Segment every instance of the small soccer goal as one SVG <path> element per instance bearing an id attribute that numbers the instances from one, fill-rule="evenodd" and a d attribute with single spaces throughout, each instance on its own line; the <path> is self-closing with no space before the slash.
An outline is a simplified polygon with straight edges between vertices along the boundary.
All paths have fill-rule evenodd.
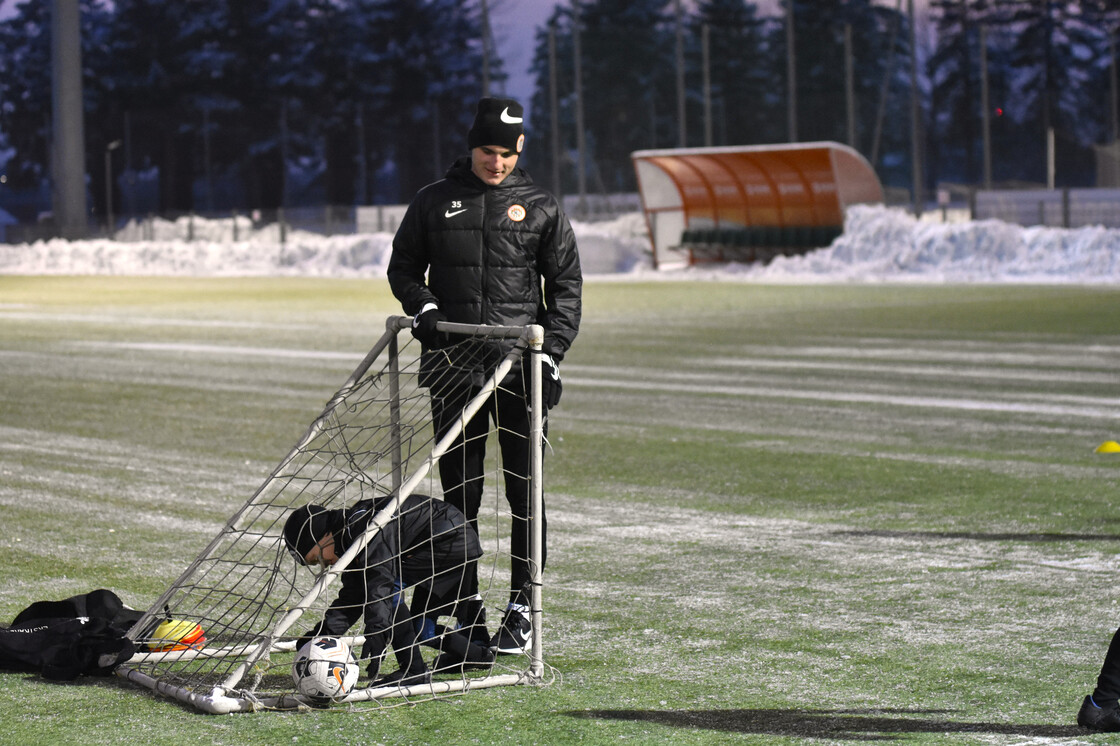
<path id="1" fill-rule="evenodd" d="M 119 676 L 211 714 L 324 707 L 370 708 L 433 699 L 496 686 L 551 683 L 554 673 L 543 661 L 541 645 L 542 469 L 543 425 L 539 355 L 544 333 L 538 325 L 511 328 L 440 323 L 448 344 L 423 354 L 409 332 L 411 318 L 390 317 L 383 335 L 271 474 L 128 633 L 139 651 L 116 671 Z M 374 686 L 366 672 L 371 661 L 362 657 L 364 623 L 361 617 L 338 649 L 317 657 L 301 650 L 297 666 L 296 640 L 342 600 L 343 573 L 363 573 L 364 550 L 392 525 L 404 501 L 444 499 L 440 459 L 461 458 L 466 437 L 494 440 L 485 450 L 482 499 L 476 521 L 482 557 L 469 559 L 479 595 L 491 633 L 495 631 L 510 598 L 511 563 L 528 565 L 531 630 L 525 652 L 498 655 L 483 664 L 439 667 L 442 640 L 457 633 L 456 598 L 436 609 L 447 614 L 435 624 L 417 613 L 406 621 L 417 631 L 411 649 L 426 661 L 431 680 Z M 365 529 L 334 565 L 321 569 L 306 568 L 286 547 L 282 532 L 292 511 L 313 504 L 332 510 L 350 509 L 363 500 L 378 507 Z M 337 687 L 329 699 L 308 695 L 292 673 L 321 670 L 319 658 L 343 658 L 351 650 L 361 677 L 353 684 L 353 670 L 329 668 Z M 528 557 L 516 557 L 511 534 L 513 517 L 505 495 L 508 480 L 529 479 Z M 432 420 L 432 399 L 451 382 L 470 393 L 455 404 L 456 417 L 444 419 L 446 432 L 438 438 Z M 510 394 L 523 398 L 529 426 L 504 427 L 493 400 Z M 528 442 L 528 475 L 504 465 L 498 439 L 523 438 Z M 408 609 L 421 584 L 392 590 L 394 603 Z M 399 649 L 401 619 L 390 628 L 371 630 Z M 394 656 L 386 653 L 379 669 L 382 677 L 394 671 Z M 405 545 L 391 561 L 403 562 L 411 548 Z"/>

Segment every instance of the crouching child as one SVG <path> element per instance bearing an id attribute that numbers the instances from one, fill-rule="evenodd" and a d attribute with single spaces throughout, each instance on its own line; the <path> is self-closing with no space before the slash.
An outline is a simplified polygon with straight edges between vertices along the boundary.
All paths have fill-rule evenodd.
<path id="1" fill-rule="evenodd" d="M 434 665 L 437 671 L 490 667 L 495 654 L 473 640 L 486 638 L 484 611 L 476 590 L 477 559 L 483 554 L 478 536 L 458 509 L 446 502 L 415 493 L 402 501 L 395 516 L 378 531 L 340 576 L 341 588 L 319 624 L 299 637 L 298 648 L 317 635 L 344 636 L 361 616 L 364 620 L 362 657 L 373 686 L 412 686 L 431 682 L 431 672 L 421 655 L 419 645 L 435 647 L 441 651 Z M 284 539 L 287 549 L 301 566 L 329 568 L 361 537 L 372 518 L 390 501 L 390 495 L 376 500 L 361 500 L 348 509 L 329 509 L 313 503 L 293 510 L 284 526 Z M 377 679 L 387 647 L 392 647 L 399 669 Z M 459 623 L 456 630 L 447 630 L 434 623 L 443 614 L 453 615 Z M 408 609 L 403 590 L 413 588 L 413 609 Z"/>

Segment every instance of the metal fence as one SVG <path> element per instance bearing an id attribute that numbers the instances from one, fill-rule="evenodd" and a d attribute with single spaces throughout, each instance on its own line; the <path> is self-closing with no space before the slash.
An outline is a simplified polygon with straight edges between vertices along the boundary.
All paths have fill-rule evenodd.
<path id="1" fill-rule="evenodd" d="M 996 219 L 1025 226 L 1045 226 L 1067 228 L 1075 228 L 1098 225 L 1109 228 L 1120 228 L 1120 189 L 1040 189 L 1026 190 L 982 191 L 976 194 L 971 214 L 973 219 Z"/>
<path id="2" fill-rule="evenodd" d="M 166 213 L 117 217 L 111 230 L 105 222 L 92 222 L 87 226 L 86 238 L 125 241 L 151 241 L 175 238 L 188 240 L 239 241 L 266 232 L 273 233 L 276 240 L 283 244 L 292 231 L 304 231 L 326 236 L 365 233 L 395 232 L 404 215 L 407 204 L 366 206 L 323 206 L 249 211 Z M 609 220 L 622 214 L 641 211 L 641 202 L 638 193 L 563 197 L 564 208 L 572 219 L 587 221 Z M 60 235 L 55 225 L 47 218 L 37 223 L 0 222 L 0 243 L 20 244 L 53 239 Z"/>
<path id="3" fill-rule="evenodd" d="M 292 231 L 305 231 L 327 236 L 397 231 L 407 205 L 378 205 L 374 206 L 325 206 L 251 211 L 168 213 L 126 217 L 117 220 L 111 232 L 105 223 L 89 223 L 87 239 L 110 238 L 117 241 L 196 240 L 235 242 L 266 234 L 270 239 L 283 244 Z M 1072 228 L 1095 225 L 1120 229 L 1120 188 L 980 190 L 958 187 L 939 191 L 939 203 L 930 206 L 924 218 L 984 220 L 993 218 L 1018 225 Z M 642 211 L 638 193 L 564 196 L 563 204 L 571 219 L 589 222 L 613 219 L 620 215 Z M 57 238 L 57 228 L 49 221 L 31 224 L 0 222 L 0 242 L 17 244 Z M 887 203 L 910 210 L 909 201 L 895 191 L 887 190 Z"/>

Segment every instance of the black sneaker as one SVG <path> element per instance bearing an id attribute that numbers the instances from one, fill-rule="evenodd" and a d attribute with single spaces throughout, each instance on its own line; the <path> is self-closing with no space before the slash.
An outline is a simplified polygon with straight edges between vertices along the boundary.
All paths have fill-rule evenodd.
<path id="1" fill-rule="evenodd" d="M 1120 732 L 1120 710 L 1116 704 L 1106 708 L 1099 707 L 1093 701 L 1091 696 L 1086 696 L 1077 716 L 1077 724 L 1088 729 L 1105 732 Z"/>
<path id="2" fill-rule="evenodd" d="M 401 688 L 406 688 L 417 685 L 431 684 L 431 672 L 425 668 L 421 670 L 398 670 L 391 673 L 372 682 L 370 686 L 374 688 L 394 686 Z"/>
<path id="3" fill-rule="evenodd" d="M 531 624 L 527 607 L 509 607 L 505 613 L 499 629 L 490 642 L 490 649 L 499 654 L 522 654 L 528 652 L 531 642 Z"/>
<path id="4" fill-rule="evenodd" d="M 443 649 L 432 664 L 433 670 L 437 673 L 459 673 L 474 670 L 487 670 L 493 667 L 495 659 L 495 653 L 487 647 L 474 643 L 467 643 L 465 653 L 456 646 L 456 650 Z"/>

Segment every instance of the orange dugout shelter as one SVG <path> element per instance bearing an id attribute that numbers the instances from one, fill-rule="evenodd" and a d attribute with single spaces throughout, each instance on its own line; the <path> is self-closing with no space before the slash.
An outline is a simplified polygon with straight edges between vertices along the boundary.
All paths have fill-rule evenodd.
<path id="1" fill-rule="evenodd" d="M 779 254 L 800 253 L 830 244 L 843 230 L 844 209 L 851 204 L 883 202 L 883 189 L 871 165 L 856 150 L 836 142 L 805 143 L 634 151 L 631 155 L 653 249 L 655 268 L 710 261 L 766 261 Z"/>

